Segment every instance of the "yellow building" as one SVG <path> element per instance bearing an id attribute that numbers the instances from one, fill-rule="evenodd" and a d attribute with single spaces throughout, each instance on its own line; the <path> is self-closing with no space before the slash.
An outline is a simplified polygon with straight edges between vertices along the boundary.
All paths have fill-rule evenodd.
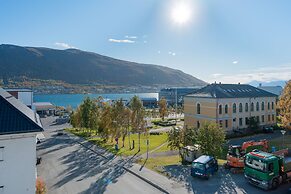
<path id="1" fill-rule="evenodd" d="M 192 94 L 186 95 L 184 98 L 184 113 L 185 117 L 184 122 L 184 127 L 189 128 L 198 128 L 206 121 L 211 121 L 215 122 L 228 132 L 249 127 L 249 121 L 252 116 L 258 122 L 260 127 L 274 125 L 276 122 L 276 95 L 252 86 L 244 84 L 219 84 L 215 83 L 206 86 L 203 88 Z"/>

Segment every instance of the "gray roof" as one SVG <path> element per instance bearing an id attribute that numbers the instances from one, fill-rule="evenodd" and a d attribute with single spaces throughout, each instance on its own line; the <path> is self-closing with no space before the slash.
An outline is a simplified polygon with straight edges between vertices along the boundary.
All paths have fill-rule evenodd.
<path id="1" fill-rule="evenodd" d="M 192 97 L 213 98 L 241 98 L 260 97 L 276 97 L 278 96 L 274 94 L 258 88 L 245 84 L 219 84 L 213 83 L 215 84 L 210 84 L 191 94 L 190 94 L 186 96 Z"/>
<path id="2" fill-rule="evenodd" d="M 0 89 L 0 135 L 9 134 L 23 133 L 34 132 L 38 132 L 43 131 L 43 129 L 39 118 L 37 114 L 32 110 L 25 105 L 3 89 L 1 87 Z"/>

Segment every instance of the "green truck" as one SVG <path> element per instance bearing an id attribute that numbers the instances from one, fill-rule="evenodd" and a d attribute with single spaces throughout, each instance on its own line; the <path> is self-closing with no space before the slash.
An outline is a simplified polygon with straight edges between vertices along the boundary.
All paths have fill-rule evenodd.
<path id="1" fill-rule="evenodd" d="M 245 158 L 245 163 L 244 174 L 246 179 L 252 184 L 256 186 L 267 190 L 270 189 L 276 189 L 279 185 L 283 183 L 291 180 L 291 159 L 290 154 L 288 149 L 284 149 L 286 150 L 281 150 L 273 153 L 269 153 L 257 150 L 255 150 L 247 154 Z"/>

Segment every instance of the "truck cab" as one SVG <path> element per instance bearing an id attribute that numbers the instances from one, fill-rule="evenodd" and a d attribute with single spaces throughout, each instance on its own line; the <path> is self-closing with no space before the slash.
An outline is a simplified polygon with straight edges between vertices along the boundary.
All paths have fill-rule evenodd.
<path id="1" fill-rule="evenodd" d="M 203 155 L 201 156 L 192 162 L 191 171 L 191 176 L 194 177 L 199 177 L 207 179 L 211 176 L 216 172 L 218 171 L 218 165 L 217 161 L 214 157 L 205 155 Z"/>
<path id="2" fill-rule="evenodd" d="M 284 156 L 280 156 L 270 153 L 268 153 L 256 150 L 251 152 L 246 155 L 245 162 L 245 171 L 244 169 L 245 178 L 252 184 L 266 190 L 271 189 L 275 189 L 282 183 L 290 179 L 290 169 L 286 168 L 286 162 Z"/>

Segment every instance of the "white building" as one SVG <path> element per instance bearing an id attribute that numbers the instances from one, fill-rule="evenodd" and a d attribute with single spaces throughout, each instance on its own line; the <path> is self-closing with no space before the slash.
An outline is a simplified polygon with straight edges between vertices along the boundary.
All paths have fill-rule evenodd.
<path id="1" fill-rule="evenodd" d="M 0 89 L 0 194 L 35 194 L 36 172 L 36 135 L 43 130 L 38 115 L 36 114 L 29 108 L 10 94 L 1 88 Z"/>
<path id="2" fill-rule="evenodd" d="M 33 91 L 29 89 L 18 89 L 15 88 L 11 89 L 5 89 L 5 90 L 17 99 L 21 101 L 24 104 L 30 108 L 32 108 L 33 102 Z"/>

